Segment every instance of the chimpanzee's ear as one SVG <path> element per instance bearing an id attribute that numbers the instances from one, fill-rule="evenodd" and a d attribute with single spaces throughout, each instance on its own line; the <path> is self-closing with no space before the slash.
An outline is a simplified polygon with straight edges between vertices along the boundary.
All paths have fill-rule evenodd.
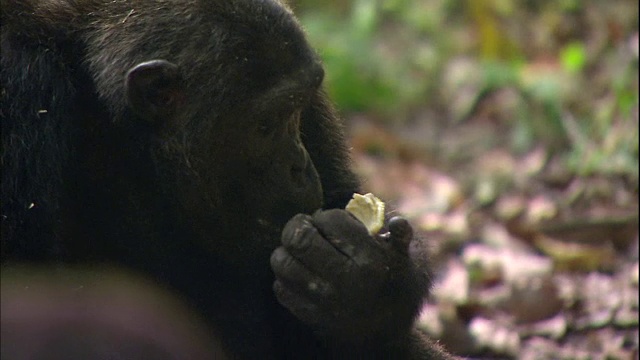
<path id="1" fill-rule="evenodd" d="M 180 72 L 176 65 L 166 60 L 150 60 L 136 65 L 128 71 L 125 81 L 125 88 L 128 104 L 134 113 L 153 124 L 160 124 L 172 118 L 175 114 L 183 94 Z"/>

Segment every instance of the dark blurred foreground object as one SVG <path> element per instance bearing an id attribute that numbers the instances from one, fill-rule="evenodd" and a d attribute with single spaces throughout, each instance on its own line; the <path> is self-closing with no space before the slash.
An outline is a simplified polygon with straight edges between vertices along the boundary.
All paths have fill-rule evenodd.
<path id="1" fill-rule="evenodd" d="M 4 360 L 45 360 L 54 359 L 77 360 L 105 359 L 151 359 L 155 360 L 176 359 L 226 359 L 210 330 L 177 299 L 161 288 L 152 285 L 138 277 L 112 269 L 65 269 L 22 267 L 3 267 L 1 273 L 1 330 L 0 357 Z"/>

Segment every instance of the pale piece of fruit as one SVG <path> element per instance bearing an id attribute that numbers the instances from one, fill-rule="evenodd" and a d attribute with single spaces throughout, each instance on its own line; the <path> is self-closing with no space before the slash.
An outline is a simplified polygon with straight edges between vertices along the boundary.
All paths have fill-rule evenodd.
<path id="1" fill-rule="evenodd" d="M 345 209 L 353 215 L 365 225 L 370 235 L 376 234 L 382 227 L 384 223 L 384 212 L 385 206 L 384 202 L 370 193 L 363 195 L 355 193 L 354 192 L 352 200 L 350 200 Z"/>

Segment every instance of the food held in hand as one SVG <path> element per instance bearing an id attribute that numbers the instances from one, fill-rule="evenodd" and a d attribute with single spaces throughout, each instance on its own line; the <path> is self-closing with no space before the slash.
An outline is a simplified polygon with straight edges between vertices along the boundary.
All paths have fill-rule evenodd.
<path id="1" fill-rule="evenodd" d="M 350 200 L 345 209 L 353 215 L 365 225 L 370 235 L 376 234 L 382 227 L 384 223 L 384 212 L 385 206 L 384 202 L 372 194 L 368 193 L 364 195 L 354 193 L 352 200 Z"/>

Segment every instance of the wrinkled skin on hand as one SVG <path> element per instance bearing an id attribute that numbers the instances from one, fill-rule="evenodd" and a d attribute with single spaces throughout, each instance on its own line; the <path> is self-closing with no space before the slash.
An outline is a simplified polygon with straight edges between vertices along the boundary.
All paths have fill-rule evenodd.
<path id="1" fill-rule="evenodd" d="M 411 227 L 405 219 L 397 217 L 388 222 L 388 232 L 383 235 L 370 236 L 364 225 L 345 210 L 334 209 L 325 211 L 318 211 L 311 216 L 300 214 L 292 218 L 284 228 L 281 246 L 274 251 L 271 258 L 271 265 L 276 277 L 274 291 L 279 301 L 299 319 L 315 328 L 322 335 L 329 339 L 338 339 L 345 342 L 393 342 L 409 333 L 415 316 L 429 285 L 427 274 L 422 272 L 409 255 L 409 247 L 413 234 Z"/>

